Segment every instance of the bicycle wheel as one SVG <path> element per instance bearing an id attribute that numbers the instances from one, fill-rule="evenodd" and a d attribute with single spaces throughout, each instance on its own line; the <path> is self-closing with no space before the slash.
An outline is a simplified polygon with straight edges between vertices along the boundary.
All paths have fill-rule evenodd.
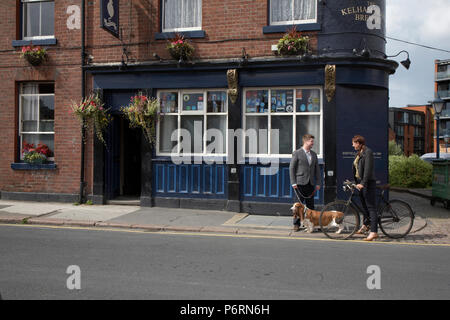
<path id="1" fill-rule="evenodd" d="M 333 239 L 337 239 L 342 240 L 347 239 L 353 235 L 359 228 L 360 220 L 358 212 L 351 206 L 346 203 L 348 202 L 337 200 L 326 205 L 322 210 L 320 216 L 319 223 L 322 231 L 328 238 Z M 327 226 L 323 224 L 328 223 Z M 327 222 L 332 221 L 329 223 Z"/>
<path id="2" fill-rule="evenodd" d="M 414 214 L 410 206 L 406 202 L 399 200 L 390 200 L 383 208 L 378 215 L 380 228 L 384 234 L 388 237 L 396 239 L 401 238 L 407 235 L 410 231 L 413 225 L 414 219 Z"/>

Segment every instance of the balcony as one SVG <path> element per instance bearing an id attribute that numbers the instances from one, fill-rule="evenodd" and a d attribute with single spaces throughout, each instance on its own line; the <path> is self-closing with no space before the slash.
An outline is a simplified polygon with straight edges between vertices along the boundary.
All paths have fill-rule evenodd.
<path id="1" fill-rule="evenodd" d="M 450 118 L 450 109 L 445 109 L 447 110 L 443 110 L 440 115 L 440 119 L 443 120 L 441 119 L 446 119 Z"/>
<path id="2" fill-rule="evenodd" d="M 447 80 L 445 79 L 450 79 L 450 70 L 448 69 L 445 71 L 437 72 L 436 75 L 436 81 Z"/>
<path id="3" fill-rule="evenodd" d="M 438 94 L 441 99 L 449 99 L 450 97 L 450 90 L 440 90 L 439 92 L 438 90 Z"/>

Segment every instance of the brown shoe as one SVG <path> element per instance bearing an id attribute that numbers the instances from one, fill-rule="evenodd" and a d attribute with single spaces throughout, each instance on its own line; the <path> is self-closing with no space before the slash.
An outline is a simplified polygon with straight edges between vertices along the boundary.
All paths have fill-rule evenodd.
<path id="1" fill-rule="evenodd" d="M 293 230 L 294 232 L 298 232 L 300 228 L 299 225 L 294 225 Z"/>
<path id="2" fill-rule="evenodd" d="M 370 229 L 366 226 L 364 225 L 354 234 L 366 234 L 369 230 Z"/>
<path id="3" fill-rule="evenodd" d="M 374 232 L 370 232 L 369 236 L 366 238 L 362 240 L 367 241 L 371 241 L 377 238 L 378 238 L 378 234 Z"/>

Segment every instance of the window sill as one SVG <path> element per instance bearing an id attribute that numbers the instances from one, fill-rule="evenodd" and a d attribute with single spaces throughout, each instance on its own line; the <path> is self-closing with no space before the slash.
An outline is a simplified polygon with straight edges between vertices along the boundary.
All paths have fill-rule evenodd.
<path id="1" fill-rule="evenodd" d="M 14 170 L 55 170 L 57 166 L 56 165 L 55 163 L 39 164 L 19 163 L 11 163 L 11 168 Z"/>
<path id="2" fill-rule="evenodd" d="M 275 33 L 286 33 L 288 29 L 292 28 L 293 25 L 286 24 L 288 25 L 272 25 L 263 27 L 263 32 L 264 34 Z M 302 31 L 317 31 L 321 30 L 321 26 L 320 23 L 309 23 L 307 24 L 297 24 L 293 26 L 295 26 L 297 31 L 301 32 Z"/>
<path id="3" fill-rule="evenodd" d="M 170 32 L 166 32 L 156 33 L 155 35 L 155 39 L 158 40 L 165 40 L 174 38 L 177 33 L 185 37 L 186 38 L 205 38 L 205 31 L 201 30 L 198 30 L 194 31 L 190 31 Z"/>
<path id="4" fill-rule="evenodd" d="M 49 39 L 45 39 L 25 40 L 13 40 L 12 42 L 12 46 L 15 47 L 20 47 L 30 45 L 56 45 L 57 43 L 57 39 L 55 38 L 51 38 Z"/>

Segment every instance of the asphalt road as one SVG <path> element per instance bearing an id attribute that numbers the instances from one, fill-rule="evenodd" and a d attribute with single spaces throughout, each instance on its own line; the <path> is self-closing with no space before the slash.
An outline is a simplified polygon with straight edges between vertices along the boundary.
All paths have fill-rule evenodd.
<path id="1" fill-rule="evenodd" d="M 2 225 L 0 229 L 0 294 L 3 299 L 187 299 L 254 299 L 258 300 L 297 299 L 450 299 L 450 246 L 427 246 L 345 241 L 340 242 L 275 238 L 212 235 L 178 234 L 50 228 L 32 226 Z M 76 275 L 73 271 L 66 273 L 69 266 L 79 266 L 81 289 L 68 290 L 67 279 Z M 369 281 L 380 285 L 381 289 L 368 290 L 367 279 L 375 275 L 367 273 L 368 266 L 379 266 L 380 282 Z"/>

